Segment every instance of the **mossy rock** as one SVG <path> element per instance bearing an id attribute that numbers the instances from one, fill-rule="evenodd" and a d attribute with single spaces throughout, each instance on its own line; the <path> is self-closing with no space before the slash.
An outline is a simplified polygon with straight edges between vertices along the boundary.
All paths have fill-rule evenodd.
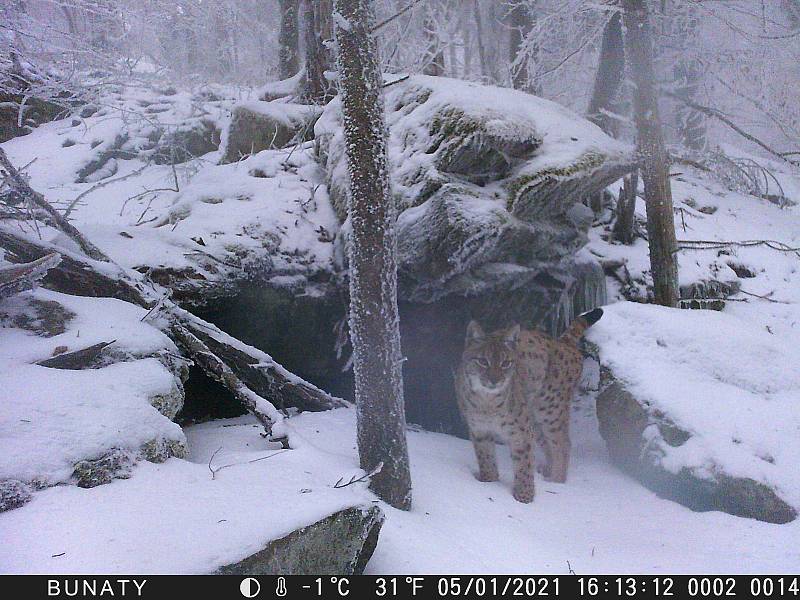
<path id="1" fill-rule="evenodd" d="M 219 149 L 221 133 L 213 122 L 205 119 L 195 123 L 193 127 L 179 129 L 176 131 L 160 135 L 152 154 L 152 159 L 155 164 L 181 164 Z"/>
<path id="2" fill-rule="evenodd" d="M 24 482 L 12 479 L 4 479 L 0 481 L 0 512 L 6 511 L 21 507 L 32 499 L 32 488 Z"/>
<path id="3" fill-rule="evenodd" d="M 379 535 L 385 516 L 379 507 L 372 505 L 354 507 L 342 510 L 313 524 L 301 528 L 279 539 L 265 542 L 264 549 L 238 562 L 219 568 L 215 574 L 232 575 L 356 575 L 362 574 L 377 545 Z"/>
<path id="4" fill-rule="evenodd" d="M 228 130 L 226 148 L 220 164 L 236 162 L 242 158 L 267 149 L 283 148 L 291 142 L 302 142 L 312 139 L 314 123 L 321 113 L 321 108 L 317 107 L 276 102 L 251 102 L 234 107 Z"/>

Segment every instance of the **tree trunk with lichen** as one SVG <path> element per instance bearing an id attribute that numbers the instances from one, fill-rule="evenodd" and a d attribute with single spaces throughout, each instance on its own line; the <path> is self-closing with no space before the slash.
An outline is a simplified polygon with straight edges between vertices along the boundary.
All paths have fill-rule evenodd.
<path id="1" fill-rule="evenodd" d="M 303 96 L 309 101 L 316 104 L 326 104 L 335 94 L 335 90 L 325 76 L 326 71 L 331 70 L 332 64 L 332 55 L 327 43 L 332 37 L 332 28 L 331 24 L 332 10 L 331 0 L 305 0 L 304 21 L 304 38 L 306 69 L 306 88 Z"/>
<path id="2" fill-rule="evenodd" d="M 408 510 L 411 505 L 411 483 L 406 439 L 398 308 L 397 304 L 396 211 L 390 191 L 387 164 L 387 140 L 382 92 L 382 79 L 376 41 L 370 33 L 374 17 L 372 2 L 368 0 L 336 0 L 334 20 L 340 95 L 342 100 L 343 123 L 350 183 L 349 206 L 352 233 L 348 246 L 350 273 L 350 334 L 352 343 L 357 415 L 357 437 L 361 468 L 372 473 L 382 462 L 382 467 L 371 479 L 370 488 L 381 498 L 394 507 Z"/>
<path id="3" fill-rule="evenodd" d="M 623 0 L 625 35 L 625 52 L 634 86 L 634 114 L 637 133 L 637 144 L 646 206 L 648 239 L 655 300 L 660 305 L 675 307 L 679 299 L 678 281 L 677 246 L 674 224 L 673 206 L 669 172 L 669 158 L 664 142 L 654 75 L 652 34 L 647 3 L 643 0 Z"/>
<path id="4" fill-rule="evenodd" d="M 281 22 L 279 36 L 279 71 L 281 79 L 288 79 L 295 75 L 299 69 L 299 35 L 298 18 L 299 0 L 280 0 Z"/>

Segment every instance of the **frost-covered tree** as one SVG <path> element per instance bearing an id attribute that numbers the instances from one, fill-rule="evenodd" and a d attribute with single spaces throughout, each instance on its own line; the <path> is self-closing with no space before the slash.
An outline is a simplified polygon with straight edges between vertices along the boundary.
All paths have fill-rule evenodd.
<path id="1" fill-rule="evenodd" d="M 669 158 L 664 142 L 653 63 L 653 41 L 647 0 L 623 0 L 623 19 L 625 30 L 625 49 L 627 62 L 634 85 L 634 115 L 636 126 L 637 146 L 644 187 L 647 221 L 647 228 L 655 301 L 666 306 L 676 306 L 679 299 L 677 253 L 671 186 L 669 176 Z"/>
<path id="2" fill-rule="evenodd" d="M 280 63 L 279 67 L 279 71 L 281 79 L 287 79 L 295 75 L 299 69 L 299 22 L 298 18 L 299 0 L 280 0 L 281 20 L 279 38 L 280 49 L 279 54 Z"/>
<path id="3" fill-rule="evenodd" d="M 336 0 L 334 22 L 339 81 L 350 188 L 348 208 L 352 231 L 348 247 L 350 270 L 350 333 L 352 342 L 357 414 L 357 436 L 361 468 L 373 473 L 370 486 L 377 495 L 393 506 L 407 510 L 411 504 L 411 483 L 406 439 L 397 290 L 395 207 L 389 188 L 387 165 L 387 141 L 382 94 L 382 78 L 376 42 L 370 30 L 374 19 L 372 2 L 368 0 Z"/>

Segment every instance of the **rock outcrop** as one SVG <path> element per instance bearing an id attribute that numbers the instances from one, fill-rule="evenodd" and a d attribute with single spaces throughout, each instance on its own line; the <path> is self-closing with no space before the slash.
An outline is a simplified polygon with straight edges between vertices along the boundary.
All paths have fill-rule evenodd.
<path id="1" fill-rule="evenodd" d="M 698 511 L 716 510 L 773 523 L 785 523 L 797 518 L 797 473 L 792 467 L 798 449 L 795 435 L 799 421 L 792 408 L 800 387 L 800 370 L 791 356 L 776 362 L 782 351 L 769 332 L 725 312 L 680 310 L 622 301 L 607 307 L 602 320 L 589 330 L 587 338 L 600 363 L 600 391 L 597 397 L 597 419 L 612 462 L 661 496 Z M 747 367 L 736 360 L 746 346 L 748 358 Z M 750 368 L 752 360 L 760 358 L 757 368 Z"/>
<path id="2" fill-rule="evenodd" d="M 661 496 L 679 502 L 696 511 L 721 511 L 736 515 L 773 523 L 785 523 L 795 520 L 797 511 L 784 501 L 770 486 L 749 478 L 737 477 L 718 471 L 704 478 L 689 468 L 683 468 L 676 472 L 666 469 L 662 461 L 663 455 L 653 438 L 658 438 L 670 447 L 680 447 L 691 438 L 692 434 L 673 423 L 667 414 L 653 409 L 629 392 L 608 368 L 601 368 L 601 391 L 597 398 L 597 412 L 601 435 L 606 442 L 610 457 L 616 465 L 639 480 Z"/>
<path id="3" fill-rule="evenodd" d="M 141 320 L 145 309 L 109 298 L 82 298 L 39 289 L 3 299 L 0 305 L 0 337 L 4 346 L 0 361 L 8 394 L 3 416 L 19 425 L 3 437 L 0 467 L 0 510 L 10 510 L 27 502 L 35 490 L 62 483 L 91 487 L 129 476 L 137 461 L 163 462 L 171 457 L 185 457 L 188 453 L 185 436 L 173 421 L 185 403 L 183 382 L 188 374 L 188 364 L 168 337 Z M 26 343 L 17 351 L 21 338 Z"/>
<path id="4" fill-rule="evenodd" d="M 377 545 L 380 530 L 385 517 L 382 511 L 375 505 L 345 509 L 317 522 L 297 530 L 279 539 L 267 542 L 263 550 L 236 563 L 218 569 L 217 574 L 236 575 L 354 575 L 362 574 Z"/>
<path id="5" fill-rule="evenodd" d="M 316 106 L 292 104 L 281 102 L 254 101 L 237 105 L 233 110 L 223 157 L 221 164 L 235 162 L 246 156 L 268 149 L 282 148 L 294 141 L 301 142 L 312 138 L 314 124 L 321 113 L 321 108 Z"/>

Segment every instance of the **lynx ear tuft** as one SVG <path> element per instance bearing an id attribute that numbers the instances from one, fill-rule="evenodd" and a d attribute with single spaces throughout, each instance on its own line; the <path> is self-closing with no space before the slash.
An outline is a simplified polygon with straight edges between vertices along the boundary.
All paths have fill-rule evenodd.
<path id="1" fill-rule="evenodd" d="M 471 320 L 468 325 L 466 334 L 467 340 L 479 341 L 485 339 L 485 332 L 477 321 Z"/>

